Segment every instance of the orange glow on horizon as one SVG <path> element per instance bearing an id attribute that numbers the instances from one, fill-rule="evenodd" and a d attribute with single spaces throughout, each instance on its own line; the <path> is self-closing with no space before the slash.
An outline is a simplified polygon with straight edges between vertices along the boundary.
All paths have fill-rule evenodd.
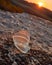
<path id="1" fill-rule="evenodd" d="M 44 7 L 50 10 L 52 10 L 52 0 L 25 0 L 29 2 L 39 4 L 37 3 L 41 2 L 44 4 L 40 7 Z"/>

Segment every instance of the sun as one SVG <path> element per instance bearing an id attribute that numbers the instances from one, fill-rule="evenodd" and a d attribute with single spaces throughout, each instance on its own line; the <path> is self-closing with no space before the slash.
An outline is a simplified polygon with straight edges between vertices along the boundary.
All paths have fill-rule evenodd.
<path id="1" fill-rule="evenodd" d="M 44 5 L 42 4 L 44 3 L 40 2 L 37 4 L 41 7 Z"/>

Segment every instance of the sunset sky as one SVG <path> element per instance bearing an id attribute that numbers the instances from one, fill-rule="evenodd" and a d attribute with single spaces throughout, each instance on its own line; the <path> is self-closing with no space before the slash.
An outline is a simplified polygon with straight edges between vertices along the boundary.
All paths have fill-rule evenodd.
<path id="1" fill-rule="evenodd" d="M 25 0 L 27 1 L 38 4 L 40 2 L 44 3 L 43 4 L 43 7 L 50 9 L 52 12 L 52 0 Z"/>

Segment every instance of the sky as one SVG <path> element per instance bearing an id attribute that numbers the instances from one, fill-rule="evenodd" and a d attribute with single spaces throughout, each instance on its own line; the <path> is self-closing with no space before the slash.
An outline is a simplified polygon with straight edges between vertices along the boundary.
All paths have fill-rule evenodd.
<path id="1" fill-rule="evenodd" d="M 51 10 L 52 12 L 52 0 L 25 0 L 27 1 L 38 4 L 40 2 L 44 3 L 43 4 L 43 8 L 44 7 Z"/>

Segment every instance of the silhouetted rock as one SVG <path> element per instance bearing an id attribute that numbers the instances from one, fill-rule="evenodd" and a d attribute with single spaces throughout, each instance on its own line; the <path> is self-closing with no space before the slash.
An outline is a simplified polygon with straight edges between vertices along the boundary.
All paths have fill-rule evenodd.
<path id="1" fill-rule="evenodd" d="M 19 13 L 23 12 L 23 9 L 20 7 L 15 5 L 10 1 L 12 0 L 0 0 L 0 8 L 7 11 L 15 12 L 19 12 Z"/>

